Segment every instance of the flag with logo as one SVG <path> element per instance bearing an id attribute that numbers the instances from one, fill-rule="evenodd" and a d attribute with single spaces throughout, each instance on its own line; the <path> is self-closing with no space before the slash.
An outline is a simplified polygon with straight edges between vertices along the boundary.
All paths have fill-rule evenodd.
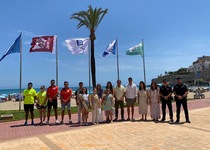
<path id="1" fill-rule="evenodd" d="M 4 54 L 0 60 L 1 62 L 4 58 L 5 57 L 10 54 L 13 53 L 20 53 L 20 52 L 21 38 L 22 34 L 20 34 L 13 44 L 11 46 L 8 51 Z"/>
<path id="2" fill-rule="evenodd" d="M 128 48 L 130 49 L 126 51 L 126 55 L 139 55 L 143 56 L 143 42 L 139 43 L 139 44 L 134 46 L 130 48 Z"/>
<path id="3" fill-rule="evenodd" d="M 32 38 L 31 46 L 30 51 L 31 52 L 49 52 L 54 53 L 55 46 L 56 42 L 57 36 L 39 36 L 41 37 L 36 37 Z"/>
<path id="4" fill-rule="evenodd" d="M 67 48 L 71 51 L 72 54 L 79 54 L 83 53 L 86 54 L 88 53 L 89 39 L 90 38 L 76 38 L 74 39 L 68 39 L 66 40 L 66 44 Z"/>
<path id="5" fill-rule="evenodd" d="M 115 40 L 113 40 L 107 47 L 103 53 L 102 56 L 104 57 L 109 54 L 111 54 L 109 53 L 115 54 L 116 49 L 116 45 L 117 41 Z"/>

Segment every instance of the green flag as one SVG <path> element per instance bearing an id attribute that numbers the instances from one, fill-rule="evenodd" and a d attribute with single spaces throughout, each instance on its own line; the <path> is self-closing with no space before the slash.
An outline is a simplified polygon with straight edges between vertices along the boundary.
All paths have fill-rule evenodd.
<path id="1" fill-rule="evenodd" d="M 141 42 L 141 43 L 132 47 L 128 50 L 126 51 L 126 55 L 139 55 L 143 56 L 143 42 Z"/>

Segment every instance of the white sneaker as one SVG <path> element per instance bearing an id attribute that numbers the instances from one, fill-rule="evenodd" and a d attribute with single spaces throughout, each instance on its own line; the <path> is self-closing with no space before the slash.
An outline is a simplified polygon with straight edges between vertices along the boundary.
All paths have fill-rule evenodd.
<path id="1" fill-rule="evenodd" d="M 59 124 L 59 121 L 57 119 L 55 123 L 58 124 Z"/>

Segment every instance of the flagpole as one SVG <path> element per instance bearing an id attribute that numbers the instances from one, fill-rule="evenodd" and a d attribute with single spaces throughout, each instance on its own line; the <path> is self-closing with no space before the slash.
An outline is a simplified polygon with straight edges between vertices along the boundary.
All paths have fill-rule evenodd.
<path id="1" fill-rule="evenodd" d="M 21 34 L 20 43 L 20 79 L 19 92 L 19 112 L 21 109 L 21 101 L 22 87 L 22 32 L 19 34 Z"/>
<path id="2" fill-rule="evenodd" d="M 119 62 L 118 49 L 118 41 L 116 37 L 116 40 L 117 44 L 116 42 L 117 50 L 117 78 L 119 81 Z"/>
<path id="3" fill-rule="evenodd" d="M 58 45 L 57 47 L 58 43 L 57 45 L 58 41 L 57 34 L 56 35 L 56 84 L 58 87 Z"/>
<path id="4" fill-rule="evenodd" d="M 90 94 L 91 80 L 91 66 L 90 68 L 91 63 L 90 65 L 91 58 L 90 56 L 91 56 L 90 44 L 90 40 L 89 39 L 88 46 L 88 55 L 89 69 L 89 94 Z"/>
<path id="5" fill-rule="evenodd" d="M 143 53 L 143 63 L 144 77 L 144 82 L 146 86 L 146 77 L 145 64 L 145 59 L 144 46 L 144 42 L 142 38 Z"/>

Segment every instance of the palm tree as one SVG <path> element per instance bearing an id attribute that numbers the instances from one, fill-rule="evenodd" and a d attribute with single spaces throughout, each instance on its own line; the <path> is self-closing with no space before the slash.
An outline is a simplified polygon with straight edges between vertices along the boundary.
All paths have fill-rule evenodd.
<path id="1" fill-rule="evenodd" d="M 98 26 L 107 12 L 108 12 L 108 9 L 102 10 L 102 8 L 97 8 L 97 6 L 94 10 L 91 5 L 89 6 L 87 11 L 82 11 L 72 14 L 71 19 L 75 19 L 79 21 L 78 25 L 77 26 L 78 29 L 83 26 L 87 27 L 90 32 L 90 35 L 89 35 L 91 42 L 91 65 L 92 83 L 93 87 L 97 86 L 96 85 L 96 68 L 95 64 L 94 47 L 94 42 L 96 38 L 95 32 Z"/>

